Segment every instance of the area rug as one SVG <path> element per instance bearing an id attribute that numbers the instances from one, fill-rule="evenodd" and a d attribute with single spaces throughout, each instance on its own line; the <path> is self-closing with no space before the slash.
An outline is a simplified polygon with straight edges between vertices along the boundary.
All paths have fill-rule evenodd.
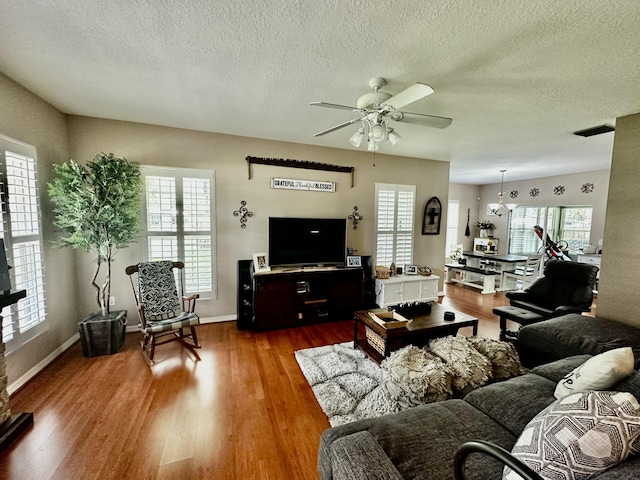
<path id="1" fill-rule="evenodd" d="M 400 410 L 384 386 L 383 370 L 361 351 L 353 348 L 353 341 L 340 344 L 331 345 L 295 351 L 295 357 L 304 375 L 311 387 L 319 404 L 329 420 L 331 427 L 361 419 L 375 417 Z"/>

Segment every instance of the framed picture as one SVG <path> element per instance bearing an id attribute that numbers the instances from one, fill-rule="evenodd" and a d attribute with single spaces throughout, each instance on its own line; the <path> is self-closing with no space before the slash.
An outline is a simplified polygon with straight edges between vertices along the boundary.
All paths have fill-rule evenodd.
<path id="1" fill-rule="evenodd" d="M 347 256 L 347 261 L 346 266 L 349 267 L 360 267 L 362 266 L 361 257 L 359 256 Z"/>
<path id="2" fill-rule="evenodd" d="M 404 269 L 406 275 L 417 275 L 418 273 L 418 269 L 417 265 L 405 265 Z"/>
<path id="3" fill-rule="evenodd" d="M 271 269 L 268 264 L 268 258 L 266 253 L 254 253 L 253 256 L 254 272 L 261 272 L 270 271 Z"/>

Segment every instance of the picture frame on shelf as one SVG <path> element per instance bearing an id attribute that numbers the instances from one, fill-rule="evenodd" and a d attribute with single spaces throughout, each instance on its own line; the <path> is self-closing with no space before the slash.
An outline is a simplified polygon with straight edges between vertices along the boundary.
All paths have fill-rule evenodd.
<path id="1" fill-rule="evenodd" d="M 253 256 L 254 272 L 263 272 L 270 271 L 271 269 L 268 262 L 268 258 L 267 253 L 254 253 Z"/>
<path id="2" fill-rule="evenodd" d="M 362 263 L 361 256 L 357 256 L 349 255 L 347 258 L 346 262 L 346 266 L 350 268 L 358 267 L 362 267 Z"/>
<path id="3" fill-rule="evenodd" d="M 418 273 L 418 269 L 417 265 L 405 265 L 404 268 L 404 273 L 407 275 L 417 275 Z"/>

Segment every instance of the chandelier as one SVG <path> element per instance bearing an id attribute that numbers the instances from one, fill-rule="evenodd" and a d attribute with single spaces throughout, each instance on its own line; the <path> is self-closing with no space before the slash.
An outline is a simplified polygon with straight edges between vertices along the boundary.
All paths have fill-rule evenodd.
<path id="1" fill-rule="evenodd" d="M 488 206 L 492 213 L 500 217 L 504 214 L 510 213 L 513 209 L 517 207 L 517 204 L 504 204 L 504 174 L 507 170 L 500 170 L 502 175 L 501 186 L 500 191 L 498 195 L 498 203 L 490 203 Z"/>
<path id="2" fill-rule="evenodd" d="M 360 147 L 366 133 L 367 139 L 367 149 L 370 151 L 378 151 L 380 142 L 381 144 L 388 140 L 393 145 L 397 144 L 402 138 L 394 129 L 389 126 L 387 118 L 378 112 L 373 112 L 362 118 L 362 126 L 358 128 L 356 132 L 350 137 L 349 141 L 355 148 Z"/>

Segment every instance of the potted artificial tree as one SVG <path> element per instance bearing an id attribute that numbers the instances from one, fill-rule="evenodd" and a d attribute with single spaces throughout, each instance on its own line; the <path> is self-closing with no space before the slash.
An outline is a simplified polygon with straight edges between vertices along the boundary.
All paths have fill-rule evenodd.
<path id="1" fill-rule="evenodd" d="M 117 352 L 124 340 L 126 312 L 111 312 L 109 302 L 110 295 L 112 262 L 117 251 L 128 246 L 138 238 L 142 184 L 139 164 L 110 154 L 100 153 L 83 166 L 72 160 L 54 166 L 55 178 L 48 186 L 49 195 L 54 205 L 55 225 L 65 233 L 56 243 L 60 246 L 70 246 L 95 254 L 96 268 L 91 284 L 96 289 L 96 300 L 100 310 L 79 324 L 84 354 L 90 356 Z"/>

